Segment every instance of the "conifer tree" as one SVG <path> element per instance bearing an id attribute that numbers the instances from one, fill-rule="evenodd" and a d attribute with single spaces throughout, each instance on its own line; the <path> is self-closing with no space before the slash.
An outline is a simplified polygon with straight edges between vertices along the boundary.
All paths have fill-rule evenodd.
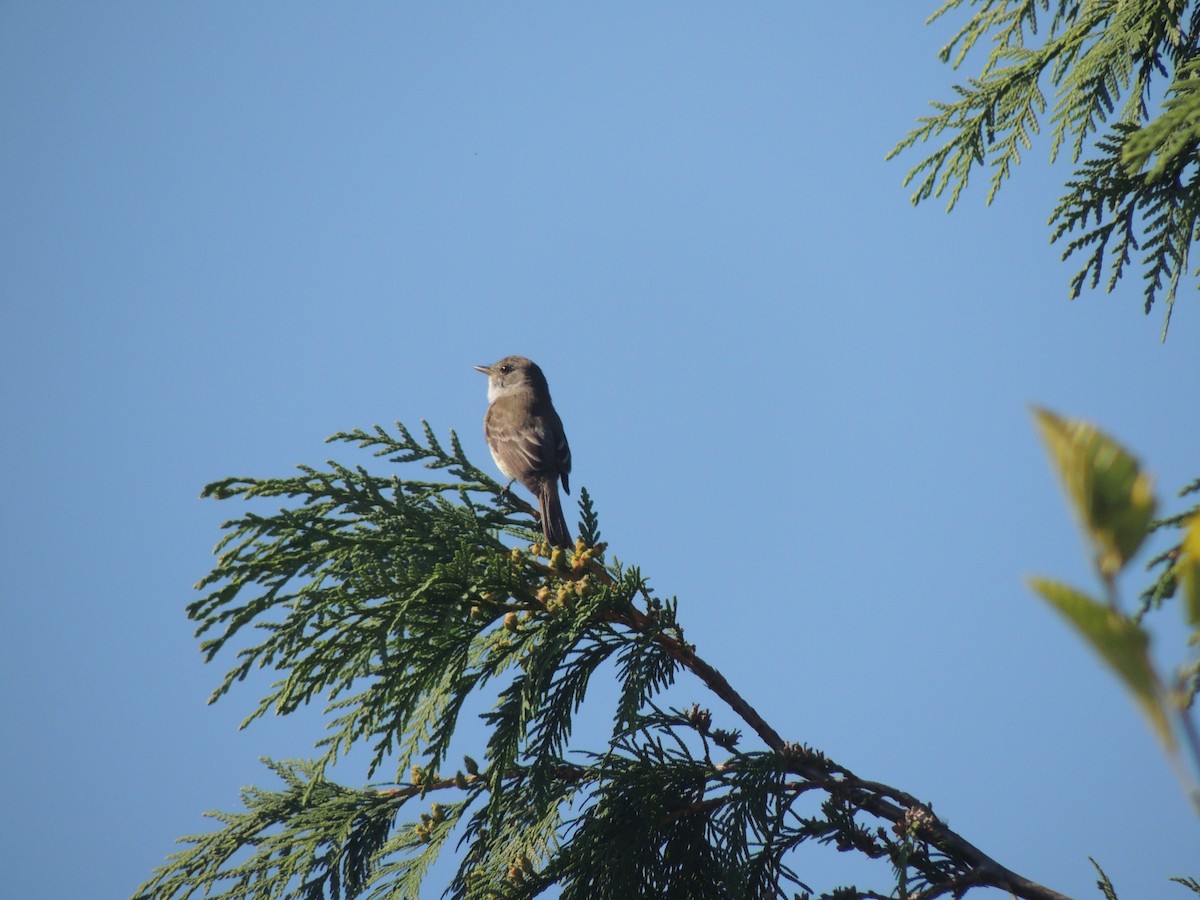
<path id="1" fill-rule="evenodd" d="M 447 893 L 453 898 L 525 898 L 552 891 L 565 898 L 755 898 L 817 895 L 834 899 L 962 897 L 990 886 L 1030 900 L 1063 897 L 1005 867 L 937 817 L 932 803 L 849 771 L 816 749 L 785 739 L 687 642 L 676 599 L 659 596 L 638 567 L 618 562 L 601 538 L 598 512 L 582 490 L 580 539 L 572 550 L 544 546 L 529 506 L 467 460 L 455 436 L 445 446 L 426 425 L 418 436 L 400 426 L 335 435 L 398 466 L 382 476 L 360 466 L 304 467 L 292 478 L 229 478 L 206 487 L 209 498 L 252 501 L 249 510 L 229 521 L 201 597 L 189 606 L 207 659 L 235 658 L 212 698 L 216 701 L 258 668 L 277 674 L 249 719 L 323 702 L 329 719 L 313 760 L 266 762 L 278 785 L 245 789 L 242 810 L 211 814 L 219 827 L 192 837 L 138 891 L 137 898 L 416 898 L 435 858 L 453 856 L 457 869 Z M 1165 334 L 1179 286 L 1193 275 L 1188 260 L 1200 202 L 1200 8 L 1185 1 L 973 0 L 976 11 L 941 52 L 956 67 L 984 37 L 992 44 L 982 69 L 892 151 L 948 135 L 948 140 L 909 173 L 917 202 L 945 194 L 953 208 L 976 166 L 991 167 L 989 202 L 1049 118 L 1051 158 L 1068 146 L 1077 171 L 1052 216 L 1053 238 L 1083 263 L 1070 288 L 1114 286 L 1131 263 L 1142 267 L 1146 309 L 1163 300 Z M 1163 569 L 1136 614 L 1126 615 L 1076 589 L 1041 578 L 1033 584 L 1117 670 L 1166 742 L 1176 696 L 1145 661 L 1140 616 L 1180 592 L 1192 629 L 1200 627 L 1200 509 L 1160 521 L 1186 537 L 1151 563 Z M 878 884 L 868 887 L 810 884 L 794 852 L 809 842 L 878 862 Z M 1153 509 L 1135 505 L 1137 522 L 1095 526 L 1102 557 L 1128 560 L 1131 528 L 1143 538 Z M 486 740 L 460 763 L 449 758 L 464 711 L 487 697 Z M 332 779 L 337 760 L 358 747 L 369 750 L 368 784 L 348 786 Z M 1065 438 L 1084 436 L 1071 453 L 1096 456 L 1094 434 L 1042 419 L 1061 465 Z M 716 708 L 664 706 L 662 692 L 677 681 L 717 700 Z M 612 723 L 603 746 L 573 745 L 573 724 L 583 716 Z M 615 676 L 618 692 L 612 708 L 601 708 L 593 681 Z M 1092 497 L 1065 467 L 1074 502 L 1093 513 Z M 1196 695 L 1200 664 L 1184 673 L 1182 696 Z M 441 480 L 401 478 L 423 464 Z M 1101 871 L 1098 886 L 1106 898 L 1117 894 Z M 937 17 L 968 4 L 947 0 Z"/>
<path id="2" fill-rule="evenodd" d="M 1162 335 L 1165 339 L 1180 286 L 1200 274 L 1188 261 L 1200 224 L 1200 5 L 1186 0 L 945 0 L 930 20 L 974 9 L 938 54 L 956 70 L 973 51 L 986 53 L 978 74 L 953 87 L 954 99 L 932 102 L 933 110 L 888 154 L 889 159 L 931 140 L 939 146 L 909 171 L 904 183 L 916 185 L 913 204 L 944 195 L 951 211 L 977 168 L 989 169 L 988 204 L 1046 126 L 1052 162 L 1067 148 L 1075 170 L 1050 218 L 1052 242 L 1064 242 L 1064 256 L 1082 264 L 1069 283 L 1072 298 L 1102 282 L 1110 293 L 1131 265 L 1141 271 L 1145 312 L 1161 299 L 1165 308 Z M 1195 769 L 1200 770 L 1200 734 L 1189 714 L 1200 685 L 1200 659 L 1195 655 L 1167 678 L 1151 664 L 1144 619 L 1180 593 L 1193 648 L 1200 640 L 1200 505 L 1152 522 L 1153 504 L 1129 494 L 1132 458 L 1091 425 L 1039 413 L 1039 424 L 1088 539 L 1098 548 L 1095 563 L 1103 591 L 1100 599 L 1060 583 L 1035 578 L 1032 587 L 1070 622 L 1132 692 L 1173 761 L 1192 803 L 1200 812 L 1200 789 L 1184 764 L 1181 737 Z M 1148 564 L 1159 573 L 1134 611 L 1122 608 L 1114 577 L 1130 556 L 1114 536 L 1136 547 L 1154 529 L 1178 530 L 1184 537 Z M 1096 469 L 1098 447 L 1123 464 L 1100 474 Z M 1099 510 L 1111 518 L 1122 504 L 1129 520 L 1094 521 Z M 1180 490 L 1181 499 L 1200 493 L 1200 479 Z M 1102 874 L 1100 886 L 1106 897 L 1116 896 Z M 1179 882 L 1200 892 L 1194 879 Z"/>
<path id="3" fill-rule="evenodd" d="M 658 596 L 638 567 L 618 562 L 604 544 L 593 500 L 582 490 L 580 538 L 572 551 L 545 546 L 529 506 L 468 461 L 454 433 L 445 447 L 427 425 L 418 437 L 400 425 L 336 435 L 333 440 L 364 446 L 394 465 L 387 476 L 334 463 L 282 478 L 232 478 L 207 486 L 207 497 L 285 504 L 275 512 L 248 511 L 227 522 L 214 569 L 200 584 L 204 595 L 189 606 L 208 659 L 232 652 L 236 661 L 214 693 L 214 701 L 260 667 L 278 675 L 249 718 L 325 702 L 329 724 L 313 760 L 266 763 L 280 785 L 245 789 L 241 811 L 212 813 L 219 827 L 191 837 L 138 892 L 138 898 L 416 898 L 433 859 L 451 853 L 458 867 L 447 894 L 454 898 L 528 898 L 550 890 L 565 898 L 765 898 L 959 897 L 989 886 L 1029 900 L 1064 896 L 1010 870 L 950 828 L 927 801 L 855 774 L 812 747 L 786 740 L 687 642 L 676 599 Z M 879 884 L 871 888 L 809 884 L 793 851 L 809 842 L 878 861 Z M 447 758 L 465 706 L 477 693 L 487 697 L 486 740 L 460 763 Z M 333 780 L 333 763 L 357 746 L 370 748 L 370 783 L 351 787 Z M 717 708 L 663 706 L 660 693 L 678 679 L 718 698 Z M 612 722 L 603 746 L 572 746 L 573 722 Z M 612 708 L 602 708 L 590 688 L 601 671 L 619 687 Z M 400 478 L 418 464 L 441 473 L 444 481 Z"/>
<path id="4" fill-rule="evenodd" d="M 1076 169 L 1051 216 L 1052 240 L 1064 242 L 1064 256 L 1083 264 L 1070 281 L 1071 298 L 1102 283 L 1111 292 L 1131 264 L 1141 271 L 1145 312 L 1159 299 L 1165 307 L 1164 340 L 1179 287 L 1199 273 L 1189 265 L 1190 247 L 1196 239 L 1200 201 L 1200 7 L 1184 0 L 946 0 L 932 20 L 972 6 L 976 9 L 940 52 L 940 59 L 957 69 L 977 46 L 989 46 L 979 74 L 953 86 L 954 99 L 932 103 L 933 109 L 889 154 L 889 159 L 919 143 L 945 141 L 908 173 L 905 184 L 915 183 L 914 203 L 945 195 L 953 208 L 976 168 L 990 168 L 988 204 L 1044 128 L 1048 129 L 1050 160 L 1067 150 Z"/>

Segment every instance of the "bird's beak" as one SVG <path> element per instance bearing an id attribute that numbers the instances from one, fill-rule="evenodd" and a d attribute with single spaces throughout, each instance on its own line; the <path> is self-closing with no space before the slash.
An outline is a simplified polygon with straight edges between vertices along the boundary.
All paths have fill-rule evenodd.
<path id="1" fill-rule="evenodd" d="M 491 375 L 491 367 L 477 365 L 472 367 L 477 371 L 486 375 Z"/>

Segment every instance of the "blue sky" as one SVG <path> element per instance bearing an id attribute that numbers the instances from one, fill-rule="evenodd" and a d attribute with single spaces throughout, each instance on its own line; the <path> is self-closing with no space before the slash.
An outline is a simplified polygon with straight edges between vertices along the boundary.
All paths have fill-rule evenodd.
<path id="1" fill-rule="evenodd" d="M 184 611 L 232 506 L 197 499 L 203 483 L 228 475 L 278 475 L 349 452 L 322 442 L 337 430 L 425 418 L 483 463 L 484 380 L 470 366 L 521 352 L 545 368 L 574 451 L 572 482 L 592 491 L 613 553 L 644 568 L 662 594 L 678 595 L 689 638 L 786 737 L 819 747 L 858 773 L 925 797 L 960 833 L 1011 868 L 1070 895 L 1096 896 L 1088 854 L 1102 862 L 1124 897 L 1185 895 L 1165 878 L 1196 870 L 1197 825 L 1139 715 L 1108 673 L 1021 582 L 1033 572 L 1092 586 L 1080 540 L 1030 424 L 1030 403 L 1093 419 L 1126 442 L 1155 471 L 1163 500 L 1197 474 L 1196 299 L 1185 293 L 1163 346 L 1160 309 L 1143 316 L 1138 281 L 1068 303 L 1068 276 L 1044 225 L 1068 169 L 1035 150 L 989 209 L 977 183 L 950 217 L 937 202 L 914 210 L 900 181 L 916 156 L 885 164 L 884 155 L 953 79 L 934 54 L 954 23 L 923 25 L 934 4 L 578 5 L 7 4 L 0 9 L 0 229 L 7 609 L 2 637 L 5 886 L 16 897 L 127 897 L 184 835 L 204 830 L 203 809 L 235 808 L 240 786 L 271 783 L 257 757 L 307 757 L 322 731 L 319 710 L 236 730 L 257 699 L 253 682 L 211 708 L 204 701 L 231 660 L 203 666 Z M 854 878 L 845 855 L 810 851 L 802 875 L 820 889 Z M 1174 607 L 1158 618 L 1160 659 L 1177 663 L 1183 638 Z M 1135 570 L 1123 584 L 1131 598 L 1145 582 Z M 681 698 L 710 702 L 696 683 Z"/>

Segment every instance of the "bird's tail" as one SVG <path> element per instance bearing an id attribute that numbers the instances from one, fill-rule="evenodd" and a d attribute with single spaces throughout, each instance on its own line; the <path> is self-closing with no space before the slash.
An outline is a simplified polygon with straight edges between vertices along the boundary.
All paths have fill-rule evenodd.
<path id="1" fill-rule="evenodd" d="M 560 500 L 556 481 L 551 480 L 542 484 L 538 494 L 541 521 L 546 540 L 552 545 L 567 549 L 573 548 L 574 544 L 564 516 Z"/>

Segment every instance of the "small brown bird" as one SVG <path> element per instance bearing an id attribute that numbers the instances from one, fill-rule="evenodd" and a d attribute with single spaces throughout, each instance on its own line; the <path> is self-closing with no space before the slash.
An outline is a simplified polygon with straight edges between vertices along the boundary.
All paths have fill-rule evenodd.
<path id="1" fill-rule="evenodd" d="M 477 370 L 487 375 L 489 407 L 484 422 L 485 436 L 493 458 L 502 473 L 510 479 L 520 481 L 538 500 L 543 531 L 548 543 L 569 549 L 573 543 L 562 509 L 557 487 L 560 478 L 564 490 L 569 494 L 568 476 L 571 469 L 571 453 L 560 418 L 553 405 L 545 376 L 540 368 L 529 359 L 519 356 L 509 356 L 490 366 L 474 366 Z"/>

